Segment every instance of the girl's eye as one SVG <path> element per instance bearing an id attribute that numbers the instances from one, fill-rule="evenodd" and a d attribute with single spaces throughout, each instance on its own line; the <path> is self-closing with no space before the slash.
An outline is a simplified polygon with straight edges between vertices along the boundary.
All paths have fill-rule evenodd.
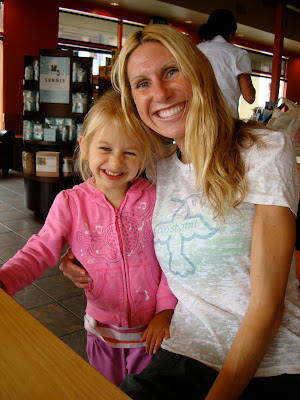
<path id="1" fill-rule="evenodd" d="M 136 154 L 132 152 L 126 152 L 124 153 L 131 156 L 135 156 Z"/>
<path id="2" fill-rule="evenodd" d="M 107 151 L 109 151 L 111 149 L 107 147 L 100 147 L 100 150 Z"/>

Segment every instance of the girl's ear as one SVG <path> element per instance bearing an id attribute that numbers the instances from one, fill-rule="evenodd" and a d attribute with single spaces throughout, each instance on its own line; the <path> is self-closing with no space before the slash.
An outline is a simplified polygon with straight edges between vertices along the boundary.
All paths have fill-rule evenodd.
<path id="1" fill-rule="evenodd" d="M 79 141 L 80 150 L 81 149 L 82 143 L 84 137 L 81 135 L 79 138 L 78 142 Z"/>
<path id="2" fill-rule="evenodd" d="M 88 158 L 86 146 L 83 145 L 84 140 L 84 136 L 80 136 L 78 140 L 81 154 L 82 154 L 82 158 L 83 160 L 87 160 Z"/>

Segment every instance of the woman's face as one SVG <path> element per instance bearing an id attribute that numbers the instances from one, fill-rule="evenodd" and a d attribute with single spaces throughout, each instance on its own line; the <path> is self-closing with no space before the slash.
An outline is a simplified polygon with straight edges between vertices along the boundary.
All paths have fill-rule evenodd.
<path id="1" fill-rule="evenodd" d="M 141 119 L 148 126 L 158 133 L 165 137 L 174 139 L 180 148 L 184 138 L 186 118 L 190 103 L 192 99 L 192 90 L 190 82 L 179 69 L 177 62 L 168 49 L 158 42 L 147 42 L 136 48 L 129 57 L 127 71 L 128 76 L 134 101 Z"/>

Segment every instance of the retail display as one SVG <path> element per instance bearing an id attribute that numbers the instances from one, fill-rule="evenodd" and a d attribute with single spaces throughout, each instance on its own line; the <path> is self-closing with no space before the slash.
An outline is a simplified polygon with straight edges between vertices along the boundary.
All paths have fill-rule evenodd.
<path id="1" fill-rule="evenodd" d="M 72 158 L 76 142 L 81 133 L 83 120 L 92 103 L 93 93 L 92 58 L 80 57 L 73 56 L 73 51 L 53 50 L 45 50 L 41 49 L 38 57 L 26 56 L 24 68 L 24 89 L 23 93 L 24 105 L 23 133 L 24 155 L 23 160 L 25 191 L 25 206 L 29 209 L 38 213 L 47 213 L 58 191 L 72 187 L 76 182 L 73 178 L 73 165 Z M 27 160 L 33 160 L 34 165 L 28 168 Z"/>

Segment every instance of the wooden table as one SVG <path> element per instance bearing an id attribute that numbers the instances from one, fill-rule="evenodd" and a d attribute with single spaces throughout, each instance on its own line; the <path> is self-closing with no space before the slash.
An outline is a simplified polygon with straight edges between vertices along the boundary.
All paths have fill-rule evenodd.
<path id="1" fill-rule="evenodd" d="M 94 369 L 76 353 L 39 322 L 16 302 L 0 289 L 0 399 L 11 400 L 69 400 L 90 400 L 127 400 L 130 398 Z"/>

